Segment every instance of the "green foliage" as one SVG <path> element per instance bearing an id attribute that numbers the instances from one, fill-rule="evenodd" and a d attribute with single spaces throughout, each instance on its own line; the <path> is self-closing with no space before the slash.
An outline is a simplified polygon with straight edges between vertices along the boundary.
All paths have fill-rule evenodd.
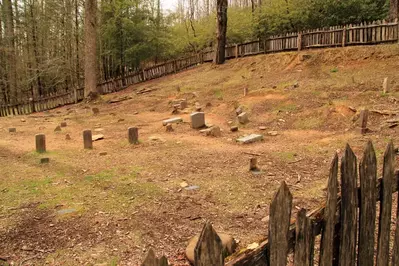
<path id="1" fill-rule="evenodd" d="M 259 36 L 267 36 L 275 34 L 279 34 L 289 32 L 294 32 L 308 29 L 359 23 L 366 21 L 370 21 L 382 19 L 386 17 L 388 10 L 388 1 L 384 0 L 348 0 L 344 1 L 334 0 L 273 0 L 266 3 L 257 10 L 255 19 L 257 30 Z"/>

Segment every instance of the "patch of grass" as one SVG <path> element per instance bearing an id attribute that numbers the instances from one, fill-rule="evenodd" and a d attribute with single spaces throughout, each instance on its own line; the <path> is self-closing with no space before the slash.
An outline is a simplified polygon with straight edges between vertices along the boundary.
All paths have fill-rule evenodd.
<path id="1" fill-rule="evenodd" d="M 219 100 L 223 100 L 223 92 L 219 89 L 215 89 L 214 92 L 215 97 Z"/>
<path id="2" fill-rule="evenodd" d="M 339 70 L 336 66 L 334 69 L 333 67 L 330 71 L 331 73 L 335 73 L 339 72 Z"/>
<path id="3" fill-rule="evenodd" d="M 297 120 L 298 121 L 294 122 L 294 127 L 298 129 L 306 130 L 315 129 L 319 128 L 322 124 L 322 121 L 317 117 L 311 117 L 309 118 Z"/>
<path id="4" fill-rule="evenodd" d="M 285 162 L 289 162 L 294 161 L 296 157 L 296 153 L 288 151 L 283 151 L 285 152 L 277 152 L 271 153 L 280 160 Z"/>
<path id="5" fill-rule="evenodd" d="M 289 103 L 286 103 L 279 105 L 274 108 L 274 111 L 288 112 L 292 112 L 297 110 L 298 106 L 295 104 Z"/>

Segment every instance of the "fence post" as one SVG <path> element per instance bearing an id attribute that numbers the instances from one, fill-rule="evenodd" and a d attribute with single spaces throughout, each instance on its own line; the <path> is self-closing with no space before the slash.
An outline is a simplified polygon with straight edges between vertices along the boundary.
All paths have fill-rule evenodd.
<path id="1" fill-rule="evenodd" d="M 237 59 L 239 56 L 239 47 L 237 43 L 235 46 L 235 58 Z"/>
<path id="2" fill-rule="evenodd" d="M 342 47 L 345 47 L 346 43 L 346 26 L 343 27 L 342 43 Z"/>
<path id="3" fill-rule="evenodd" d="M 300 31 L 298 34 L 297 44 L 298 48 L 298 51 L 301 51 L 302 49 L 302 34 Z"/>
<path id="4" fill-rule="evenodd" d="M 399 44 L 399 21 L 397 17 L 395 20 L 395 21 L 397 24 L 397 40 Z"/>

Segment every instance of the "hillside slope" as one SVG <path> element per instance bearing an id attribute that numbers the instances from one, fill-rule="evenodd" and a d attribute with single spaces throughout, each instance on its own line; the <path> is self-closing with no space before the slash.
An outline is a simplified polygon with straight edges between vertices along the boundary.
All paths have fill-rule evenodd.
<path id="1" fill-rule="evenodd" d="M 369 119 L 370 134 L 360 135 L 358 116 L 361 109 L 397 112 L 399 95 L 399 45 L 355 47 L 252 56 L 229 61 L 221 66 L 205 64 L 174 75 L 133 86 L 119 93 L 104 96 L 99 102 L 91 104 L 82 103 L 24 117 L 0 118 L 0 256 L 6 255 L 9 262 L 18 262 L 35 254 L 35 249 L 44 251 L 36 259 L 39 264 L 48 263 L 52 265 L 101 264 L 138 265 L 149 247 L 154 247 L 158 254 L 165 253 L 175 265 L 186 265 L 183 254 L 187 240 L 200 231 L 205 220 L 211 220 L 217 230 L 231 234 L 240 240 L 241 247 L 264 238 L 267 231 L 267 218 L 270 201 L 281 181 L 286 181 L 294 195 L 294 214 L 299 207 L 313 209 L 323 202 L 330 161 L 336 151 L 341 156 L 347 142 L 360 157 L 367 140 L 372 139 L 380 161 L 389 138 L 399 143 L 398 129 L 386 126 L 383 122 L 391 117 L 372 112 Z M 189 127 L 190 113 L 195 110 L 196 103 L 204 109 L 207 123 L 222 127 L 222 137 L 208 137 Z M 34 134 L 46 133 L 50 165 L 41 165 L 37 162 L 42 156 L 34 152 Z M 94 143 L 94 151 L 83 150 L 81 131 L 91 129 L 104 134 L 105 139 Z M 237 137 L 252 133 L 265 134 L 265 141 L 250 145 L 239 145 L 234 141 Z M 180 115 L 186 123 L 174 125 L 174 132 L 166 132 L 161 120 Z M 127 144 L 127 127 L 139 126 L 140 145 Z M 259 154 L 260 175 L 248 172 L 250 154 Z M 237 123 L 235 109 L 240 106 L 248 113 L 250 122 L 244 126 Z M 187 98 L 189 106 L 178 114 L 172 115 L 174 100 Z M 382 94 L 382 86 L 385 77 L 389 77 L 390 93 Z M 181 189 L 181 182 L 200 187 L 196 191 Z M 69 125 L 57 134 L 53 129 L 64 120 Z M 126 97 L 131 99 L 111 104 L 106 101 Z M 91 111 L 92 106 L 99 108 L 101 114 L 94 116 Z M 230 125 L 239 125 L 239 132 L 230 132 Z M 136 94 L 143 89 L 156 89 L 146 94 Z M 18 128 L 15 134 L 7 133 L 10 127 Z M 278 136 L 268 136 L 268 131 L 277 131 Z M 65 140 L 65 134 L 70 134 L 72 141 Z M 244 87 L 249 89 L 248 95 L 244 96 Z M 107 156 L 100 156 L 99 152 L 106 152 Z"/>

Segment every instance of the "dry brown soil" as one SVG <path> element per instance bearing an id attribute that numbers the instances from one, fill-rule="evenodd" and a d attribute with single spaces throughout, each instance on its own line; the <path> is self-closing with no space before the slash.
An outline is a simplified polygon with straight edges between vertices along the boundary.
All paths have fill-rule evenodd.
<path id="1" fill-rule="evenodd" d="M 262 55 L 232 60 L 221 66 L 206 64 L 180 73 L 130 87 L 121 92 L 104 96 L 98 103 L 81 103 L 27 116 L 0 118 L 0 258 L 7 262 L 28 265 L 138 265 L 150 247 L 154 247 L 158 255 L 165 254 L 174 265 L 186 265 L 184 249 L 188 239 L 199 232 L 206 219 L 212 221 L 217 231 L 228 233 L 238 239 L 241 248 L 265 238 L 267 231 L 267 218 L 271 199 L 282 181 L 287 182 L 294 196 L 294 214 L 301 208 L 313 209 L 322 203 L 330 162 L 336 151 L 341 157 L 348 142 L 360 158 L 367 140 L 372 140 L 380 163 L 385 148 L 390 139 L 399 144 L 398 128 L 381 127 L 382 122 L 393 117 L 370 113 L 369 128 L 373 131 L 363 137 L 360 132 L 357 114 L 349 108 L 398 111 L 399 87 L 399 45 L 382 46 L 303 51 L 308 56 L 302 62 L 297 53 Z M 204 107 L 207 123 L 220 126 L 223 131 L 220 138 L 207 137 L 189 127 L 190 113 L 194 110 L 196 101 Z M 82 130 L 101 128 L 106 139 L 94 143 L 94 150 L 83 150 Z M 229 131 L 231 121 L 236 124 L 235 109 L 241 105 L 249 114 L 250 122 L 235 133 Z M 235 143 L 235 138 L 251 133 L 266 134 L 263 142 L 247 145 Z M 34 136 L 39 133 L 46 133 L 48 153 L 41 155 L 35 152 Z M 174 132 L 167 133 L 161 120 L 180 115 L 185 122 L 174 126 Z M 173 100 L 188 98 L 189 107 L 178 115 L 171 115 Z M 127 129 L 132 126 L 139 127 L 140 145 L 129 145 L 127 141 Z M 250 155 L 246 153 L 260 154 L 258 163 L 263 173 L 255 175 L 248 171 Z M 381 92 L 384 77 L 389 77 L 391 90 L 387 95 Z M 130 100 L 110 105 L 107 100 L 131 95 Z M 183 181 L 200 188 L 192 191 L 182 189 L 180 185 Z M 69 125 L 57 134 L 53 129 L 64 120 Z M 136 91 L 145 88 L 158 89 L 148 94 L 137 95 Z M 50 163 L 45 165 L 38 164 L 41 157 L 50 157 Z M 100 115 L 94 116 L 91 111 L 94 106 L 100 108 Z M 277 136 L 268 136 L 267 131 L 279 131 Z M 16 127 L 17 133 L 8 133 L 9 127 Z M 249 95 L 243 95 L 244 88 L 249 88 Z M 65 140 L 65 134 L 70 134 L 72 140 Z M 266 131 L 260 131 L 259 126 L 266 126 Z M 107 156 L 100 156 L 99 152 L 107 152 Z"/>

